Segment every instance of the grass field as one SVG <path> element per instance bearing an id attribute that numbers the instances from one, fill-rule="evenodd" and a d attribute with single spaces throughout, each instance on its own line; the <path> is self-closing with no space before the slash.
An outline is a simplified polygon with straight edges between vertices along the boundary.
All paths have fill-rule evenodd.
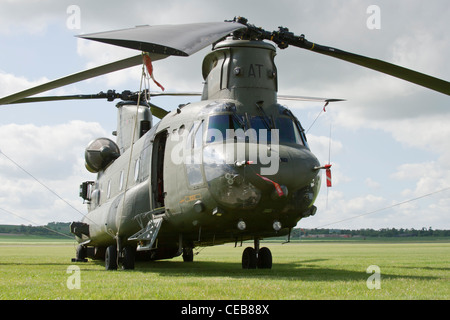
<path id="1" fill-rule="evenodd" d="M 11 241 L 0 238 L 0 299 L 103 299 L 139 299 L 190 300 L 231 299 L 236 300 L 347 299 L 429 299 L 448 300 L 450 296 L 450 242 L 412 243 L 330 242 L 306 242 L 284 245 L 273 243 L 263 244 L 271 249 L 273 257 L 273 268 L 269 270 L 242 270 L 240 264 L 243 248 L 236 248 L 232 245 L 202 248 L 192 263 L 184 263 L 180 257 L 169 260 L 146 263 L 137 261 L 135 270 L 106 272 L 102 263 L 90 261 L 86 263 L 72 263 L 70 259 L 75 256 L 75 243 L 60 241 L 47 242 L 42 240 L 26 241 Z M 369 289 L 365 281 L 373 274 L 365 272 L 370 265 L 379 266 L 381 289 Z M 76 273 L 66 273 L 71 264 L 79 267 L 80 289 L 68 289 L 67 280 Z"/>

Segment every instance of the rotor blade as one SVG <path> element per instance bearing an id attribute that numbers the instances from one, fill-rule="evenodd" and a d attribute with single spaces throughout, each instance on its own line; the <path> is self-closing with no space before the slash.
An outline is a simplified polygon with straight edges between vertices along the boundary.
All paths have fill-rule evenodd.
<path id="1" fill-rule="evenodd" d="M 413 83 L 445 94 L 450 96 L 450 82 L 437 78 L 409 69 L 390 63 L 380 60 L 352 53 L 330 47 L 314 44 L 308 49 L 316 52 L 356 64 L 374 70 L 399 78 Z"/>
<path id="2" fill-rule="evenodd" d="M 169 113 L 169 111 L 163 109 L 151 103 L 147 103 L 151 106 L 150 107 L 153 117 L 154 116 L 158 118 L 161 119 Z"/>
<path id="3" fill-rule="evenodd" d="M 110 102 L 116 98 L 122 98 L 121 94 L 117 93 L 110 94 L 101 92 L 97 94 L 79 95 L 56 96 L 38 97 L 25 98 L 17 101 L 12 102 L 11 104 L 27 103 L 36 102 L 57 101 L 68 100 L 72 100 L 95 99 L 108 99 Z M 149 104 L 152 114 L 153 115 L 158 118 L 161 119 L 169 113 L 169 112 L 160 107 L 157 106 L 151 103 L 147 102 Z"/>
<path id="4" fill-rule="evenodd" d="M 25 98 L 11 102 L 12 103 L 8 103 L 11 104 L 32 103 L 37 102 L 60 101 L 69 100 L 102 99 L 106 98 L 106 96 L 102 96 L 98 94 L 86 95 L 87 94 L 80 95 L 82 94 L 78 95 L 74 95 L 58 96 L 53 96 L 33 97 Z"/>
<path id="5" fill-rule="evenodd" d="M 147 52 L 167 55 L 188 56 L 198 51 L 237 30 L 247 28 L 247 27 L 239 23 L 229 22 L 215 22 L 211 23 L 200 23 L 173 25 L 148 26 L 140 26 L 133 28 L 89 34 L 78 36 L 82 38 Z"/>
<path id="6" fill-rule="evenodd" d="M 278 94 L 277 97 L 280 100 L 306 101 L 319 102 L 332 102 L 347 101 L 344 99 L 325 98 L 313 97 L 304 96 L 286 95 L 282 95 Z M 202 94 L 203 93 L 197 92 L 150 92 L 150 96 L 201 96 Z"/>
<path id="7" fill-rule="evenodd" d="M 273 38 L 272 36 L 273 41 L 283 48 L 285 48 L 287 44 L 306 49 L 352 63 L 374 70 L 402 79 L 413 83 L 450 96 L 450 82 L 425 74 L 380 60 L 348 52 L 335 48 L 316 44 L 305 39 L 303 35 L 298 37 L 287 31 L 286 29 L 280 28 L 280 32 L 275 32 Z"/>
<path id="8" fill-rule="evenodd" d="M 320 45 L 306 40 L 304 35 L 297 36 L 290 32 L 288 28 L 279 27 L 279 31 L 269 32 L 255 26 L 247 23 L 247 19 L 240 17 L 234 19 L 248 28 L 240 37 L 254 38 L 271 40 L 277 44 L 279 48 L 284 49 L 291 45 L 301 48 L 306 49 L 359 65 L 377 71 L 405 80 L 444 94 L 450 95 L 450 82 L 425 74 L 380 60 L 356 54 L 331 47 Z"/>
<path id="9" fill-rule="evenodd" d="M 114 96 L 110 96 L 106 93 L 101 92 L 96 94 L 82 94 L 59 96 L 53 96 L 31 97 L 25 98 L 9 103 L 10 104 L 32 103 L 35 102 L 61 101 L 68 100 L 79 100 L 98 99 L 119 98 L 124 98 L 119 94 L 114 92 Z M 302 101 L 321 102 L 332 102 L 347 101 L 344 99 L 324 98 L 303 96 L 287 95 L 277 95 L 278 100 Z M 203 95 L 199 92 L 150 92 L 149 96 L 153 97 L 166 96 L 199 96 Z"/>
<path id="10" fill-rule="evenodd" d="M 326 98 L 310 97 L 302 96 L 282 95 L 277 95 L 277 97 L 279 100 L 283 100 L 302 101 L 323 102 L 332 102 L 347 101 L 344 99 L 338 99 Z"/>
<path id="11" fill-rule="evenodd" d="M 200 96 L 203 94 L 199 92 L 150 92 L 150 96 L 156 96 L 154 97 L 161 96 Z"/>
<path id="12" fill-rule="evenodd" d="M 0 99 L 0 105 L 9 104 L 24 98 L 47 91 L 95 77 L 142 64 L 142 54 L 114 62 L 90 69 L 57 79 L 11 95 L 1 98 Z M 166 58 L 166 55 L 155 54 L 151 54 L 151 59 L 154 61 Z"/>
<path id="13" fill-rule="evenodd" d="M 45 102 L 53 101 L 76 100 L 103 99 L 107 99 L 108 101 L 112 101 L 118 98 L 124 100 L 133 100 L 132 97 L 134 95 L 137 97 L 138 92 L 124 91 L 121 93 L 117 93 L 113 90 L 108 90 L 106 93 L 102 92 L 95 94 L 77 94 L 73 95 L 53 96 L 45 96 L 31 97 L 25 98 L 8 103 L 11 104 L 20 104 L 24 103 Z M 202 94 L 198 92 L 151 92 L 147 95 L 151 97 L 166 96 L 199 96 Z"/>

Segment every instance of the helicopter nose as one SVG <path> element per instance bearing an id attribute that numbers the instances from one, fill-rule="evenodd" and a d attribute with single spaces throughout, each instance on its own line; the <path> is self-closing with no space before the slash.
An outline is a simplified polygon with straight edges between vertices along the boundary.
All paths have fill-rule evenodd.
<path id="1" fill-rule="evenodd" d="M 256 186 L 262 189 L 267 189 L 271 184 L 275 188 L 275 192 L 280 196 L 286 196 L 290 192 L 301 189 L 311 184 L 311 182 L 318 174 L 316 167 L 320 165 L 318 159 L 306 148 L 302 147 L 280 146 L 279 149 L 279 160 L 277 168 L 273 163 L 271 164 L 272 174 L 264 174 L 263 166 L 259 167 L 259 173 L 257 167 L 253 167 L 253 170 L 258 178 L 252 179 Z"/>
<path id="2" fill-rule="evenodd" d="M 222 144 L 209 144 L 203 149 L 204 170 L 210 193 L 220 205 L 226 208 L 233 208 L 252 209 L 259 203 L 263 193 L 276 191 L 275 197 L 283 198 L 290 193 L 310 185 L 320 171 L 315 168 L 320 165 L 318 160 L 306 147 L 300 146 L 296 147 L 282 145 L 278 147 L 246 144 L 235 143 L 235 147 L 247 151 L 239 155 L 235 152 L 228 153 Z M 251 149 L 259 155 L 255 158 L 251 156 Z M 262 156 L 267 152 L 268 157 Z"/>

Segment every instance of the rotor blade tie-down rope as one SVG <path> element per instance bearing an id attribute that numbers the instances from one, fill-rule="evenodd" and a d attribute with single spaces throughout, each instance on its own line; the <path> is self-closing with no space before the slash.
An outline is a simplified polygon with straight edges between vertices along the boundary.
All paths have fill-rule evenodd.
<path id="1" fill-rule="evenodd" d="M 284 193 L 280 185 L 277 183 L 259 174 L 255 174 L 264 180 L 269 182 L 273 184 L 277 193 L 279 197 L 281 197 L 285 194 Z"/>
<path id="2" fill-rule="evenodd" d="M 143 64 L 142 69 L 139 91 L 138 97 L 136 105 L 136 113 L 134 119 L 133 131 L 130 146 L 130 155 L 128 161 L 127 169 L 127 173 L 126 177 L 122 203 L 122 215 L 125 210 L 125 206 L 128 186 L 130 172 L 131 164 L 133 153 L 134 143 L 138 121 L 139 107 L 141 99 L 143 83 L 145 78 L 145 70 Z M 115 237 L 117 241 L 117 244 L 119 244 L 119 233 L 121 224 L 119 223 L 117 227 L 117 233 Z M 119 255 L 117 255 L 117 263 L 119 263 Z M 119 246 L 117 246 L 117 250 L 119 251 Z M 144 58 L 146 55 L 144 53 Z M 144 61 L 145 63 L 145 58 Z"/>

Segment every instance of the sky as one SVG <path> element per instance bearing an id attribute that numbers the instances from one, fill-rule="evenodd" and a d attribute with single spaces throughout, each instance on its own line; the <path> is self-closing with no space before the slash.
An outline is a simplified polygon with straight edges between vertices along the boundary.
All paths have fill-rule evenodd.
<path id="1" fill-rule="evenodd" d="M 301 220 L 298 226 L 304 228 L 343 228 L 347 229 L 416 228 L 450 229 L 450 100 L 448 96 L 353 64 L 292 47 L 282 50 L 278 48 L 276 59 L 279 94 L 340 98 L 347 101 L 330 104 L 323 114 L 321 103 L 282 101 L 309 130 L 307 136 L 311 149 L 324 164 L 331 160 L 334 186 L 327 189 L 324 184 L 315 205 L 319 208 L 315 216 Z M 310 41 L 393 63 L 450 81 L 450 65 L 447 60 L 450 55 L 450 3 L 446 0 L 422 1 L 418 0 L 278 1 L 213 1 L 199 0 L 131 1 L 19 0 L 0 2 L 0 96 L 5 96 L 53 79 L 137 54 L 138 52 L 81 39 L 76 35 L 145 25 L 174 24 L 221 21 L 244 15 L 251 23 L 271 31 L 283 26 L 298 35 L 303 34 Z M 0 224 L 26 224 L 39 225 L 54 221 L 80 221 L 87 208 L 78 195 L 80 182 L 96 178 L 84 168 L 84 150 L 90 141 L 98 137 L 110 137 L 116 126 L 116 109 L 113 103 L 99 100 L 58 102 L 0 106 Z M 209 47 L 189 57 L 172 57 L 154 63 L 154 77 L 169 91 L 202 91 L 201 62 Z M 54 90 L 47 94 L 95 93 L 108 90 L 138 90 L 141 71 L 139 66 Z M 172 111 L 181 103 L 199 101 L 196 97 L 157 98 L 151 102 Z"/>

